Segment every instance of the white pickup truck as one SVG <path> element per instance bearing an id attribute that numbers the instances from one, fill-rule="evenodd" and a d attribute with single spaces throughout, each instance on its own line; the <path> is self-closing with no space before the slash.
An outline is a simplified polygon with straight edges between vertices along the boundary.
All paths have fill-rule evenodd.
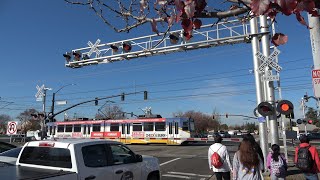
<path id="1" fill-rule="evenodd" d="M 157 158 L 149 156 L 142 156 L 133 152 L 125 145 L 121 143 L 113 141 L 88 139 L 63 139 L 58 141 L 51 140 L 45 141 L 34 141 L 26 143 L 21 150 L 16 162 L 16 166 L 6 166 L 0 167 L 0 175 L 1 179 L 10 180 L 14 180 L 18 179 L 25 180 L 41 179 L 50 180 L 124 180 L 159 180 L 161 176 L 160 171 L 159 163 Z"/>

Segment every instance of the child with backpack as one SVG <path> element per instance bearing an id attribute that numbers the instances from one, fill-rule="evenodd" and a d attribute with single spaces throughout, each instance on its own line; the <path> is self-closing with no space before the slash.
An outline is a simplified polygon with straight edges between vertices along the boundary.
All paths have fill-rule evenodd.
<path id="1" fill-rule="evenodd" d="M 231 166 L 229 154 L 227 149 L 225 145 L 221 144 L 222 140 L 222 138 L 220 135 L 216 135 L 214 139 L 215 141 L 215 143 L 210 146 L 208 152 L 208 159 L 209 167 L 215 174 L 217 180 L 222 180 L 222 178 L 225 180 L 230 180 L 230 171 L 232 171 L 232 166 Z"/>
<path id="2" fill-rule="evenodd" d="M 299 146 L 295 148 L 295 163 L 298 169 L 299 168 L 304 174 L 304 175 L 307 180 L 318 180 L 318 174 L 317 174 L 320 170 L 320 164 L 318 152 L 316 148 L 316 147 L 310 145 L 309 142 L 309 138 L 305 135 L 301 135 L 299 139 L 301 141 L 300 142 Z"/>
<path id="3" fill-rule="evenodd" d="M 267 168 L 269 169 L 270 173 L 271 180 L 285 180 L 285 179 L 287 172 L 287 163 L 285 158 L 283 154 L 280 154 L 280 146 L 276 144 L 273 144 L 271 147 L 272 152 L 269 153 L 267 157 Z"/>

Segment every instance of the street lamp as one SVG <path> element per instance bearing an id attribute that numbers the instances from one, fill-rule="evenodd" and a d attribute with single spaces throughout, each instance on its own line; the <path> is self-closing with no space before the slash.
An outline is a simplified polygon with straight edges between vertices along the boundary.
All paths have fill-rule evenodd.
<path id="1" fill-rule="evenodd" d="M 72 86 L 77 84 L 70 83 L 72 84 L 68 84 L 61 87 L 55 92 L 53 93 L 52 98 L 51 114 L 52 116 L 54 114 L 54 110 L 55 100 L 55 96 L 59 91 L 68 86 Z M 54 119 L 50 117 L 49 122 L 50 120 L 50 122 Z"/>

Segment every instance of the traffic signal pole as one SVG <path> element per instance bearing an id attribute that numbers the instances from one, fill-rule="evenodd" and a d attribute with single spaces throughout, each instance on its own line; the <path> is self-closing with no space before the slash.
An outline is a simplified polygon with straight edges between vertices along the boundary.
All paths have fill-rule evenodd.
<path id="1" fill-rule="evenodd" d="M 282 133 L 282 137 L 284 149 L 285 158 L 288 159 L 288 154 L 287 145 L 286 140 L 287 142 L 286 134 L 285 123 L 284 119 L 285 121 L 285 115 L 281 114 L 280 121 L 281 121 Z M 279 100 L 282 100 L 282 93 L 281 88 L 280 81 L 281 80 L 277 81 L 277 87 Z M 275 30 L 275 22 L 272 22 L 272 35 L 275 35 L 276 31 Z M 275 59 L 277 64 L 279 61 L 279 60 L 278 56 Z M 292 132 L 292 127 L 291 120 L 290 118 L 290 124 L 291 130 Z M 274 49 L 277 49 L 276 45 L 275 47 L 274 45 Z M 280 77 L 280 73 L 278 72 L 277 73 Z"/>
<path id="2" fill-rule="evenodd" d="M 264 90 L 265 100 L 273 105 L 273 114 L 269 116 L 267 116 L 267 120 L 269 123 L 269 128 L 270 138 L 271 144 L 279 144 L 279 139 L 278 128 L 276 112 L 275 107 L 274 86 L 273 81 L 266 81 L 264 84 Z M 259 16 L 261 33 L 263 33 L 261 40 L 262 48 L 262 53 L 267 57 L 269 57 L 270 53 L 270 43 L 269 34 L 263 34 L 267 32 L 268 32 L 269 28 L 268 29 L 269 26 L 267 22 L 267 17 L 264 15 Z M 271 67 L 267 66 L 265 72 L 266 74 L 269 69 Z"/>
<path id="3" fill-rule="evenodd" d="M 259 45 L 259 41 L 258 36 L 252 36 L 251 42 L 252 46 L 253 60 L 255 81 L 256 89 L 256 99 L 257 105 L 261 103 L 264 99 L 263 98 L 263 85 L 261 82 L 261 77 L 260 73 L 256 71 L 259 67 L 260 66 L 260 62 L 258 58 L 255 54 L 260 51 Z M 268 151 L 268 146 L 266 122 L 259 122 L 259 130 L 260 146 L 262 150 L 264 157 L 264 163 L 266 167 L 266 158 Z M 250 33 L 253 34 L 258 34 L 258 25 L 257 18 L 252 18 L 250 21 Z M 258 116 L 262 117 L 260 114 Z"/>

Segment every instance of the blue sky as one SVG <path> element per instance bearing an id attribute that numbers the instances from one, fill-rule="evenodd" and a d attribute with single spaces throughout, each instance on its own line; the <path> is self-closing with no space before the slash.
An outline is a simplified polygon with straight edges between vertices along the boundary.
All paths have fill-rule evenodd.
<path id="1" fill-rule="evenodd" d="M 61 0 L 35 0 L 31 1 L 1 0 L 0 5 L 1 38 L 0 49 L 1 54 L 0 89 L 0 114 L 8 114 L 14 118 L 26 109 L 33 108 L 42 111 L 42 103 L 36 101 L 35 96 L 37 91 L 36 85 L 44 85 L 54 90 L 48 91 L 46 111 L 50 110 L 52 94 L 62 86 L 72 83 L 77 85 L 66 87 L 57 93 L 56 100 L 68 100 L 68 105 L 56 106 L 56 112 L 71 105 L 98 97 L 102 97 L 145 90 L 149 91 L 149 101 L 143 101 L 143 94 L 126 96 L 126 101 L 122 102 L 119 98 L 110 99 L 123 108 L 124 111 L 142 114 L 140 108 L 151 107 L 153 113 L 160 114 L 164 117 L 171 117 L 173 112 L 193 110 L 211 114 L 214 110 L 222 114 L 239 114 L 253 116 L 253 110 L 256 105 L 254 75 L 249 71 L 253 69 L 251 44 L 244 44 L 219 47 L 131 60 L 76 69 L 66 68 L 64 58 L 62 54 L 73 49 L 87 47 L 87 41 L 95 42 L 98 38 L 104 43 L 137 37 L 152 34 L 150 25 L 143 26 L 128 33 L 116 33 L 108 27 L 95 15 L 88 8 L 70 5 Z M 278 32 L 286 33 L 290 38 L 286 45 L 279 47 L 280 51 L 279 62 L 283 69 L 280 73 L 283 99 L 291 100 L 295 107 L 295 117 L 302 117 L 299 102 L 305 93 L 313 95 L 311 76 L 311 67 L 313 63 L 310 45 L 309 33 L 306 27 L 300 25 L 294 16 L 290 17 L 278 16 L 276 28 Z M 68 116 L 88 117 L 93 118 L 99 107 L 91 103 L 74 108 L 68 111 Z M 229 117 L 220 120 L 228 124 L 240 124 L 244 122 L 243 118 Z M 315 108 L 315 102 L 311 100 L 307 105 Z M 100 106 L 105 102 L 99 102 Z M 62 119 L 62 115 L 57 118 Z"/>

